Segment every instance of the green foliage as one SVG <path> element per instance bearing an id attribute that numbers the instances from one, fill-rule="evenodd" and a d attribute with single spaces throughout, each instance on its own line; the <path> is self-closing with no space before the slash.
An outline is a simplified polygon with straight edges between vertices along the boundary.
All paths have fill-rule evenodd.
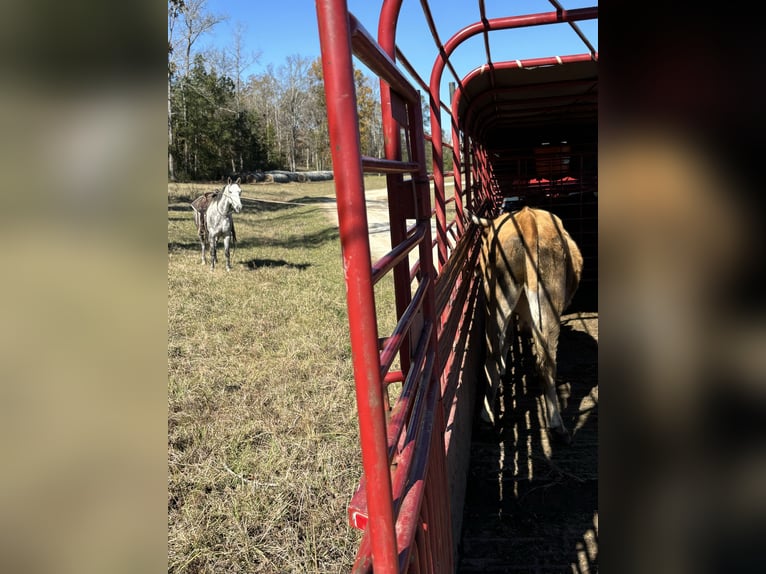
<path id="1" fill-rule="evenodd" d="M 229 175 L 261 170 L 280 169 L 301 169 L 324 170 L 332 168 L 321 57 L 311 61 L 298 55 L 289 56 L 284 64 L 276 68 L 270 65 L 260 74 L 242 77 L 243 66 L 227 52 L 197 52 L 196 40 L 222 20 L 208 12 L 204 0 L 168 0 L 168 174 L 171 181 L 219 181 Z M 384 145 L 378 80 L 355 68 L 354 72 L 361 151 L 364 156 L 383 157 Z M 422 99 L 425 132 L 430 131 L 428 102 Z M 451 157 L 445 157 L 445 169 L 451 169 Z"/>
<path id="2" fill-rule="evenodd" d="M 196 55 L 189 77 L 179 78 L 171 82 L 171 103 L 174 109 L 172 117 L 174 138 L 171 147 L 176 163 L 176 175 L 178 179 L 216 180 L 235 172 L 264 167 L 266 156 L 264 143 L 267 139 L 262 123 L 254 112 L 237 108 L 235 98 L 235 85 L 233 80 L 227 76 L 220 75 L 213 69 L 209 69 L 203 55 Z"/>

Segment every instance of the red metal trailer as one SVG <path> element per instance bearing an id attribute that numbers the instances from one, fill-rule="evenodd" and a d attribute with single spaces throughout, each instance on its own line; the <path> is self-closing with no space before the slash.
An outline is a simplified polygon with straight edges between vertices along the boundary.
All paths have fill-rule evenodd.
<path id="1" fill-rule="evenodd" d="M 567 10 L 554 0 L 546 12 L 487 18 L 484 0 L 478 0 L 479 19 L 456 31 L 446 42 L 438 35 L 429 1 L 420 2 L 435 60 L 427 83 L 397 46 L 396 32 L 403 0 L 383 0 L 375 39 L 348 10 L 346 0 L 316 0 L 349 316 L 363 465 L 361 483 L 349 506 L 349 521 L 365 533 L 352 571 L 384 573 L 415 572 L 452 573 L 455 569 L 482 340 L 482 315 L 476 313 L 479 288 L 474 271 L 478 254 L 476 233 L 465 222 L 465 208 L 487 215 L 521 203 L 543 206 L 559 214 L 584 253 L 586 264 L 580 293 L 594 298 L 596 279 L 597 119 L 598 53 L 576 23 L 597 18 L 597 6 Z M 509 53 L 499 60 L 490 40 L 495 31 L 563 24 L 581 39 L 582 53 L 516 59 Z M 385 158 L 362 157 L 353 70 L 355 57 L 380 78 Z M 371 263 L 363 173 L 386 173 L 392 251 Z M 395 293 L 397 325 L 391 333 L 379 333 L 374 286 L 390 274 Z M 485 57 L 472 72 L 459 77 L 451 60 L 456 48 L 475 35 L 483 39 Z M 419 87 L 429 96 L 431 135 L 424 133 Z M 455 171 L 444 173 L 445 133 L 450 130 Z M 440 95 L 445 71 L 449 70 L 455 86 L 448 103 Z M 445 178 L 453 178 L 454 192 L 448 197 Z M 452 125 L 442 126 L 442 111 Z M 429 140 L 434 154 L 429 158 L 426 151 Z"/>

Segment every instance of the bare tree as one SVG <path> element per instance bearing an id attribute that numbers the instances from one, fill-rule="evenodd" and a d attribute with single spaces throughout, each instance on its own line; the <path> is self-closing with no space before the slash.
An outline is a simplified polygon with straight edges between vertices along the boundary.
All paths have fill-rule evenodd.
<path id="1" fill-rule="evenodd" d="M 175 179 L 174 166 L 174 159 L 171 151 L 173 144 L 171 86 L 173 76 L 180 72 L 182 79 L 188 78 L 193 58 L 193 47 L 202 35 L 208 32 L 226 18 L 208 13 L 206 9 L 207 0 L 168 0 L 168 40 L 169 54 L 168 77 L 168 135 L 169 139 L 168 174 L 171 179 Z M 183 102 L 182 110 L 186 122 L 186 106 Z M 183 153 L 188 154 L 188 149 Z"/>
<path id="2" fill-rule="evenodd" d="M 272 65 L 268 65 L 265 72 L 257 76 L 250 77 L 247 84 L 246 103 L 247 108 L 253 111 L 262 119 L 265 133 L 265 146 L 267 154 L 266 160 L 267 164 L 276 164 L 281 162 L 283 154 L 282 121 L 282 115 L 280 107 L 280 96 L 281 90 L 279 81 Z"/>
<path id="3" fill-rule="evenodd" d="M 225 17 L 211 14 L 207 12 L 207 0 L 185 0 L 185 6 L 181 23 L 181 41 L 183 48 L 182 59 L 183 57 L 183 74 L 185 78 L 189 75 L 192 62 L 192 48 L 202 35 L 210 31 L 213 27 L 226 19 Z"/>
<path id="4" fill-rule="evenodd" d="M 309 71 L 311 63 L 309 59 L 298 55 L 292 55 L 287 57 L 286 63 L 280 67 L 281 93 L 281 107 L 284 112 L 284 118 L 287 125 L 286 138 L 288 159 L 290 170 L 296 170 L 298 148 L 306 134 L 307 116 L 308 84 Z"/>
<path id="5" fill-rule="evenodd" d="M 309 154 L 315 169 L 322 170 L 327 168 L 330 164 L 330 150 L 322 65 L 321 58 L 316 58 L 311 64 L 308 77 L 309 87 L 308 115 L 309 127 Z"/>
<path id="6" fill-rule="evenodd" d="M 245 107 L 246 101 L 247 82 L 244 76 L 245 71 L 253 64 L 258 62 L 261 56 L 261 52 L 252 52 L 246 53 L 243 43 L 243 38 L 247 28 L 243 23 L 237 22 L 234 27 L 231 46 L 215 52 L 211 55 L 211 61 L 215 63 L 215 67 L 218 74 L 227 76 L 233 79 L 235 84 L 235 95 L 236 111 L 242 111 Z"/>
<path id="7" fill-rule="evenodd" d="M 168 176 L 170 180 L 175 181 L 175 172 L 174 159 L 172 151 L 173 141 L 172 114 L 172 99 L 171 82 L 173 74 L 175 70 L 174 55 L 177 50 L 179 44 L 176 32 L 176 24 L 184 6 L 183 0 L 168 0 L 168 106 Z"/>

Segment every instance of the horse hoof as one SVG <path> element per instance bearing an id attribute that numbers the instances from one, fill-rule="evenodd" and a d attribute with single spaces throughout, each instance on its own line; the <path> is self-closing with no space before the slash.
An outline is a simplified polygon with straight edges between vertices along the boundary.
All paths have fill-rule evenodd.
<path id="1" fill-rule="evenodd" d="M 554 442 L 568 446 L 571 444 L 572 440 L 571 436 L 567 429 L 563 427 L 558 427 L 550 428 L 548 431 L 549 436 L 553 442 Z"/>

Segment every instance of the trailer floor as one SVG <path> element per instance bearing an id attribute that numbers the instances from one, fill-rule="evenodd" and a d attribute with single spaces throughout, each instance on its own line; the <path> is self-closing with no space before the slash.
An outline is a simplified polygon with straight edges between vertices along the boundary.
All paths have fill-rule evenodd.
<path id="1" fill-rule="evenodd" d="M 582 312 L 563 317 L 558 356 L 559 395 L 565 398 L 564 420 L 574 437 L 570 446 L 551 444 L 544 430 L 539 384 L 534 376 L 530 376 L 533 360 L 527 344 L 518 343 L 512 352 L 520 360 L 514 360 L 514 369 L 505 378 L 498 394 L 499 417 L 495 429 L 483 426 L 478 416 L 474 426 L 457 572 L 461 574 L 520 573 L 594 573 L 598 571 L 598 425 L 597 421 L 598 401 L 597 359 L 598 347 L 598 314 Z"/>

